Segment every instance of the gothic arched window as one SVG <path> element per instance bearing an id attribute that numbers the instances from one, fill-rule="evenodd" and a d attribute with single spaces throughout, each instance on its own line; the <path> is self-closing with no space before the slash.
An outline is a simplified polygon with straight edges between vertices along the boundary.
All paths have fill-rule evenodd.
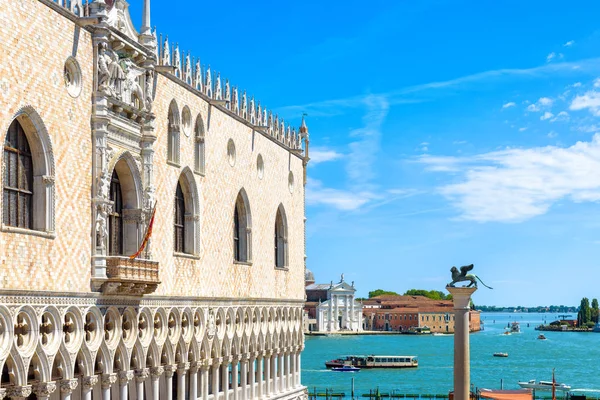
<path id="1" fill-rule="evenodd" d="M 123 255 L 123 202 L 121 184 L 116 170 L 114 170 L 112 175 L 110 189 L 110 199 L 113 203 L 112 211 L 109 215 L 109 255 Z"/>
<path id="2" fill-rule="evenodd" d="M 251 215 L 248 200 L 245 191 L 241 190 L 237 198 L 234 209 L 233 224 L 233 233 L 234 261 L 241 262 L 251 262 Z"/>
<path id="3" fill-rule="evenodd" d="M 284 208 L 281 204 L 278 209 L 276 214 L 274 234 L 274 251 L 275 267 L 280 268 L 284 268 L 288 266 L 287 257 L 287 225 Z"/>
<path id="4" fill-rule="evenodd" d="M 205 174 L 205 133 L 203 121 L 201 115 L 198 115 L 196 122 L 195 135 L 195 162 L 194 169 L 196 173 L 203 175 Z"/>
<path id="5" fill-rule="evenodd" d="M 182 189 L 180 183 L 178 182 L 175 196 L 174 205 L 174 251 L 182 253 L 184 252 L 185 234 L 185 202 Z"/>
<path id="6" fill-rule="evenodd" d="M 178 108 L 176 102 L 173 100 L 170 105 L 169 109 L 168 120 L 168 132 L 167 155 L 167 161 L 174 164 L 179 165 L 180 159 L 180 117 Z"/>
<path id="7" fill-rule="evenodd" d="M 29 143 L 22 126 L 17 120 L 14 120 L 9 127 L 4 146 L 4 174 L 3 197 L 4 210 L 3 221 L 7 226 L 29 229 L 33 229 L 33 212 L 32 208 L 33 198 L 33 161 Z"/>

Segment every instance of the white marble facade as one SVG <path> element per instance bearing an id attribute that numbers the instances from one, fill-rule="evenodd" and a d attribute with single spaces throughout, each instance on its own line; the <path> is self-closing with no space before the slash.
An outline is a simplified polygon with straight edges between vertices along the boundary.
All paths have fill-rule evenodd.
<path id="1" fill-rule="evenodd" d="M 362 304 L 355 300 L 355 292 L 354 283 L 351 285 L 345 282 L 342 275 L 340 282 L 336 284 L 331 283 L 327 291 L 327 300 L 319 304 L 316 309 L 317 329 L 321 332 L 356 331 L 362 331 Z"/>

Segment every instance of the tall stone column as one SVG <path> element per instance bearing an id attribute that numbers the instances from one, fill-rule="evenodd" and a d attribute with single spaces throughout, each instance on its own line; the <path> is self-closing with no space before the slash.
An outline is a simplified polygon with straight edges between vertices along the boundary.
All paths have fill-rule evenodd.
<path id="1" fill-rule="evenodd" d="M 271 378 L 272 376 L 271 383 L 272 381 L 271 388 L 271 393 L 273 394 L 277 394 L 278 392 L 277 388 L 278 384 L 278 376 L 277 365 L 278 353 L 272 353 L 270 359 L 270 364 Z"/>
<path id="2" fill-rule="evenodd" d="M 137 400 L 144 400 L 144 385 L 146 380 L 149 376 L 149 369 L 145 368 L 140 370 L 135 371 L 136 390 L 137 394 Z"/>
<path id="3" fill-rule="evenodd" d="M 33 392 L 36 396 L 38 400 L 48 400 L 55 391 L 57 387 L 56 382 L 43 382 L 33 386 Z"/>
<path id="4" fill-rule="evenodd" d="M 241 394 L 240 399 L 243 400 L 247 400 L 248 394 L 248 365 L 249 359 L 246 353 L 243 357 L 241 360 L 240 370 L 241 382 Z"/>
<path id="5" fill-rule="evenodd" d="M 120 396 L 120 400 L 128 400 L 128 386 L 130 381 L 133 380 L 134 376 L 134 372 L 130 370 L 131 371 L 119 371 L 118 374 L 119 382 Z M 62 386 L 61 389 L 62 391 Z"/>
<path id="6" fill-rule="evenodd" d="M 231 357 L 225 357 L 221 367 L 222 378 L 223 394 L 223 400 L 228 400 L 229 394 L 229 365 L 231 361 Z"/>
<path id="7" fill-rule="evenodd" d="M 232 364 L 232 377 L 231 377 L 233 392 L 233 400 L 238 400 L 239 396 L 238 397 L 239 385 L 238 373 L 239 371 L 239 363 L 240 359 L 237 355 L 233 357 Z"/>
<path id="8" fill-rule="evenodd" d="M 189 380 L 190 380 L 189 385 L 189 399 L 192 400 L 197 400 L 198 396 L 198 368 L 197 364 L 193 364 L 195 365 L 190 366 L 189 375 L 190 373 Z"/>
<path id="9" fill-rule="evenodd" d="M 269 397 L 271 393 L 270 387 L 271 373 L 271 352 L 267 352 L 265 357 L 264 360 L 264 378 L 265 384 L 264 397 Z"/>
<path id="10" fill-rule="evenodd" d="M 219 389 L 219 372 L 221 364 L 221 360 L 219 359 L 215 359 L 214 361 L 213 359 L 212 372 L 212 393 L 216 399 L 218 397 Z"/>
<path id="11" fill-rule="evenodd" d="M 60 381 L 61 400 L 71 400 L 71 396 L 73 391 L 77 388 L 78 384 L 78 379 L 68 379 Z"/>
<path id="12" fill-rule="evenodd" d="M 103 374 L 101 378 L 102 396 L 102 400 L 111 400 L 111 388 L 114 383 L 116 383 L 117 379 L 117 374 L 115 373 L 111 373 L 113 374 Z"/>
<path id="13" fill-rule="evenodd" d="M 257 397 L 260 399 L 264 398 L 263 397 L 264 390 L 263 381 L 263 368 L 264 352 L 259 352 L 259 354 L 257 360 L 257 378 L 256 380 L 258 384 L 258 393 Z"/>
<path id="14" fill-rule="evenodd" d="M 283 349 L 279 351 L 277 363 L 278 365 L 278 376 L 277 389 L 277 393 L 279 393 L 283 392 L 284 384 L 284 374 L 285 368 L 284 353 Z"/>
<path id="15" fill-rule="evenodd" d="M 160 396 L 160 378 L 164 372 L 164 367 L 160 366 L 158 367 L 150 368 L 152 387 L 152 400 L 159 400 Z"/>
<path id="16" fill-rule="evenodd" d="M 335 300 L 335 296 L 331 296 L 330 300 L 329 301 L 328 323 L 328 331 L 332 331 L 333 329 L 333 319 L 334 321 L 333 312 L 333 304 Z"/>
<path id="17" fill-rule="evenodd" d="M 469 332 L 469 316 L 471 295 L 478 289 L 475 287 L 468 288 L 466 287 L 447 287 L 446 289 L 452 294 L 453 298 L 455 319 L 454 338 L 454 400 L 469 400 L 470 386 L 470 355 Z"/>
<path id="18" fill-rule="evenodd" d="M 182 363 L 178 366 L 177 371 L 177 376 L 178 380 L 177 385 L 177 400 L 185 400 L 186 386 L 186 374 L 190 367 L 190 363 L 188 362 L 186 363 Z"/>
<path id="19" fill-rule="evenodd" d="M 339 329 L 339 322 L 338 318 L 339 312 L 339 306 L 338 304 L 339 300 L 339 296 L 337 295 L 335 295 L 331 297 L 335 298 L 334 299 L 334 310 L 333 321 L 334 327 L 333 331 L 338 331 Z"/>
<path id="20" fill-rule="evenodd" d="M 207 362 L 207 364 L 203 364 L 201 368 L 201 375 L 202 399 L 204 400 L 208 400 L 209 392 L 209 369 L 210 367 Z"/>
<path id="21" fill-rule="evenodd" d="M 164 367 L 165 378 L 166 380 L 165 390 L 166 388 L 166 400 L 172 400 L 173 390 L 173 376 L 175 372 L 177 369 L 176 365 L 168 365 Z"/>
<path id="22" fill-rule="evenodd" d="M 99 376 L 88 376 L 82 378 L 82 400 L 92 400 L 93 396 L 93 387 L 97 384 L 99 380 Z M 39 395 L 38 398 L 39 400 Z"/>

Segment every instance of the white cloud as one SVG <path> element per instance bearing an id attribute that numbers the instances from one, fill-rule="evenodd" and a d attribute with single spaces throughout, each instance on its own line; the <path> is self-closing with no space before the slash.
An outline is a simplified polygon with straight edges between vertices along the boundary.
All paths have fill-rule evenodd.
<path id="1" fill-rule="evenodd" d="M 493 221 L 502 222 L 517 222 L 545 214 L 555 202 L 566 199 L 576 202 L 600 202 L 600 176 L 597 172 L 600 168 L 600 134 L 595 134 L 591 142 L 579 142 L 567 148 L 552 146 L 524 149 L 512 149 L 488 153 L 468 158 L 448 157 L 422 157 L 418 160 L 425 164 L 429 170 L 439 171 L 450 170 L 461 170 L 460 182 L 446 185 L 440 188 L 440 192 L 459 210 L 461 219 L 483 222 Z"/>
<path id="2" fill-rule="evenodd" d="M 553 100 L 547 97 L 543 97 L 539 99 L 538 102 L 541 106 L 550 106 L 553 104 Z"/>
<path id="3" fill-rule="evenodd" d="M 308 205 L 324 205 L 331 206 L 339 210 L 346 211 L 350 211 L 358 209 L 373 200 L 377 199 L 378 196 L 368 191 L 350 191 L 323 187 L 322 182 L 309 178 L 307 182 L 306 193 L 306 201 Z"/>
<path id="4" fill-rule="evenodd" d="M 558 133 L 557 133 L 553 131 L 552 131 L 548 133 L 547 136 L 549 138 L 554 138 L 558 136 Z"/>
<path id="5" fill-rule="evenodd" d="M 324 148 L 311 148 L 310 151 L 310 164 L 314 165 L 325 162 L 334 161 L 339 159 L 343 157 L 344 155 L 333 150 L 328 149 Z"/>
<path id="6" fill-rule="evenodd" d="M 566 47 L 570 47 L 574 45 L 575 43 L 575 41 L 573 40 L 571 40 L 567 42 L 562 46 Z"/>
<path id="7" fill-rule="evenodd" d="M 600 92 L 594 91 L 587 91 L 584 95 L 576 96 L 573 100 L 569 108 L 571 110 L 577 110 L 588 109 L 592 114 L 596 116 L 600 116 Z"/>
<path id="8" fill-rule="evenodd" d="M 581 82 L 577 82 L 573 84 L 572 87 L 577 88 L 577 87 L 581 87 L 582 85 L 582 83 Z"/>
<path id="9" fill-rule="evenodd" d="M 523 132 L 525 131 L 529 128 L 525 127 L 522 127 L 518 129 L 520 130 L 518 131 Z"/>
<path id="10" fill-rule="evenodd" d="M 561 111 L 555 117 L 550 120 L 550 122 L 564 121 L 568 121 L 570 118 L 569 114 L 565 111 Z"/>
<path id="11" fill-rule="evenodd" d="M 553 103 L 553 99 L 546 97 L 541 97 L 536 103 L 532 103 L 527 107 L 527 111 L 534 112 L 539 112 L 543 110 L 544 109 L 551 107 Z"/>
<path id="12" fill-rule="evenodd" d="M 551 118 L 555 115 L 550 112 L 546 111 L 540 118 L 540 120 L 546 120 Z"/>
<path id="13" fill-rule="evenodd" d="M 502 107 L 504 109 L 516 106 L 516 103 L 514 102 L 507 102 L 509 103 L 505 103 Z"/>
<path id="14" fill-rule="evenodd" d="M 550 62 L 557 56 L 555 52 L 551 52 L 546 58 L 546 61 L 549 62 Z"/>

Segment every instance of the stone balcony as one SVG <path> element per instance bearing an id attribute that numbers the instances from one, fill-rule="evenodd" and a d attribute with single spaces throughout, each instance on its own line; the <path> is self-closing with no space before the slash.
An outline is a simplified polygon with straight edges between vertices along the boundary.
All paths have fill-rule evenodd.
<path id="1" fill-rule="evenodd" d="M 128 257 L 112 256 L 106 257 L 106 269 L 107 279 L 102 285 L 101 289 L 104 294 L 142 296 L 141 295 L 153 293 L 157 288 L 160 283 L 159 278 L 159 263 L 155 261 L 140 259 L 129 259 Z"/>

